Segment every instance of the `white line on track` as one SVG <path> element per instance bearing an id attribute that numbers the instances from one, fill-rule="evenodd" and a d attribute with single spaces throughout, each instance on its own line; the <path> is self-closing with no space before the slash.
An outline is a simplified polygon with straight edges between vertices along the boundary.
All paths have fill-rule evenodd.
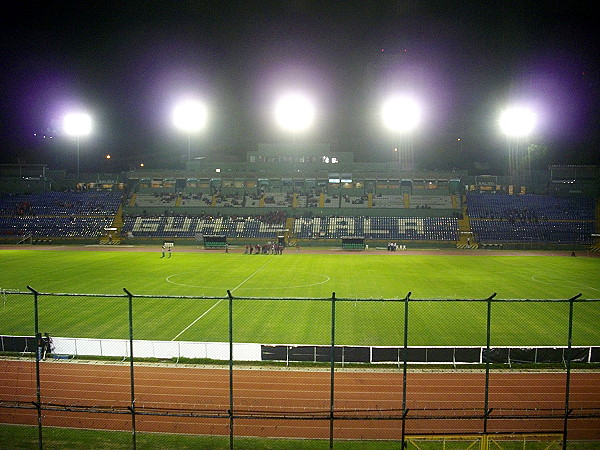
<path id="1" fill-rule="evenodd" d="M 207 310 L 193 321 L 172 339 L 173 342 L 178 338 L 207 314 L 213 309 L 220 304 L 224 300 L 220 299 Z M 269 263 L 272 259 L 269 259 L 261 266 L 235 287 L 230 290 L 230 292 L 233 292 L 253 277 L 259 272 L 263 270 Z"/>

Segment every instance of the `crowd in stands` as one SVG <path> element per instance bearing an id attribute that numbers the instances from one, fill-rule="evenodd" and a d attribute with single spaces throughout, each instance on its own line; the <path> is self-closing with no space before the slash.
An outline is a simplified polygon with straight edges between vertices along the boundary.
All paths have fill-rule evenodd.
<path id="1" fill-rule="evenodd" d="M 280 193 L 276 194 L 272 193 L 270 194 L 264 194 L 264 200 L 265 206 L 292 206 L 293 198 L 292 194 L 288 193 Z"/>
<path id="2" fill-rule="evenodd" d="M 182 206 L 211 206 L 212 202 L 212 196 L 204 193 L 182 193 Z"/>

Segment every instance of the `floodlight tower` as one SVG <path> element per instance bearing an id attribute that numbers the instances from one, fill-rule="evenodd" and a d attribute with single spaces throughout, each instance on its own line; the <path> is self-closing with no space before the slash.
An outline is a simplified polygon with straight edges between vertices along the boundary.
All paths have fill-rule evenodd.
<path id="1" fill-rule="evenodd" d="M 284 130 L 292 133 L 292 139 L 295 144 L 296 133 L 307 129 L 313 124 L 315 116 L 315 112 L 313 104 L 306 96 L 296 93 L 284 94 L 277 102 L 274 111 L 276 123 Z"/>
<path id="2" fill-rule="evenodd" d="M 80 174 L 80 139 L 90 134 L 92 127 L 92 122 L 91 118 L 88 114 L 76 112 L 66 114 L 63 120 L 63 127 L 66 134 L 76 139 L 77 147 L 77 179 L 79 182 Z"/>
<path id="3" fill-rule="evenodd" d="M 384 126 L 395 134 L 398 143 L 394 149 L 394 159 L 403 171 L 413 170 L 415 166 L 414 161 L 414 152 L 412 140 L 412 133 L 419 125 L 421 118 L 421 108 L 415 99 L 404 95 L 397 95 L 390 98 L 382 105 L 381 116 Z"/>
<path id="4" fill-rule="evenodd" d="M 188 137 L 188 161 L 191 161 L 191 135 L 200 131 L 206 126 L 207 118 L 207 109 L 203 102 L 195 100 L 185 100 L 174 107 L 172 119 L 175 127 L 187 133 Z"/>
<path id="5" fill-rule="evenodd" d="M 500 128 L 507 138 L 507 142 L 509 161 L 509 175 L 519 181 L 521 181 L 524 172 L 525 158 L 527 158 L 528 170 L 529 178 L 531 178 L 531 166 L 530 155 L 528 149 L 528 138 L 530 134 L 534 129 L 537 121 L 537 116 L 531 109 L 525 106 L 513 106 L 502 111 L 499 121 Z M 523 154 L 527 148 L 527 155 Z"/>

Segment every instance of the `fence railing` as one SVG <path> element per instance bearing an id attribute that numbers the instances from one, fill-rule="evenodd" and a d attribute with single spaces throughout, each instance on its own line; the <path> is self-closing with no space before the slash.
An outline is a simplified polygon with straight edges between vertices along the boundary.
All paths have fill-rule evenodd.
<path id="1" fill-rule="evenodd" d="M 13 411 L 35 411 L 40 447 L 43 441 L 44 421 L 57 424 L 56 411 L 74 411 L 113 414 L 117 411 L 130 417 L 128 428 L 132 433 L 132 446 L 136 448 L 137 422 L 147 416 L 180 417 L 183 409 L 174 399 L 151 408 L 139 400 L 139 386 L 148 387 L 135 376 L 140 369 L 139 358 L 175 359 L 196 358 L 228 361 L 227 400 L 208 414 L 205 407 L 192 406 L 185 410 L 185 416 L 203 422 L 202 434 L 227 434 L 232 449 L 239 429 L 240 436 L 249 434 L 248 421 L 317 421 L 328 425 L 327 433 L 316 432 L 314 437 L 327 438 L 331 448 L 336 439 L 375 439 L 389 435 L 376 429 L 379 425 L 393 428 L 393 439 L 404 443 L 420 429 L 428 429 L 430 434 L 438 434 L 436 421 L 453 422 L 451 434 L 529 433 L 542 431 L 562 433 L 563 447 L 568 442 L 571 423 L 577 423 L 577 433 L 595 438 L 594 429 L 600 421 L 600 395 L 593 385 L 577 384 L 577 396 L 573 397 L 573 365 L 600 363 L 600 348 L 582 332 L 591 328 L 584 313 L 578 314 L 578 305 L 598 305 L 599 299 L 582 299 L 580 293 L 568 299 L 546 300 L 517 300 L 497 299 L 495 293 L 484 299 L 413 299 L 410 294 L 398 299 L 337 298 L 334 292 L 330 298 L 272 298 L 234 297 L 230 290 L 224 297 L 164 296 L 136 295 L 125 289 L 122 295 L 47 293 L 30 288 L 30 292 L 2 291 L 4 309 L 33 310 L 32 336 L 2 336 L 0 351 L 29 354 L 35 370 L 34 388 L 15 393 L 0 389 L 0 423 L 24 423 Z M 118 371 L 121 386 L 128 385 L 128 400 L 99 407 L 86 404 L 87 398 L 57 404 L 55 394 L 46 394 L 45 387 L 50 384 L 51 370 L 40 370 L 49 355 L 57 357 L 105 356 L 120 357 L 130 367 L 128 372 Z M 315 408 L 292 406 L 244 406 L 246 392 L 240 393 L 237 380 L 239 372 L 246 369 L 248 361 L 318 364 L 321 385 L 316 394 L 320 406 Z M 242 342 L 235 338 L 246 325 L 243 319 L 262 302 L 310 305 L 318 301 L 321 314 L 329 313 L 315 339 L 328 342 L 287 344 Z M 169 302 L 173 311 L 177 310 L 177 301 L 215 301 L 199 318 L 218 306 L 222 317 L 211 319 L 227 338 L 219 342 L 191 342 L 178 338 L 169 341 L 133 338 L 165 311 L 153 313 L 154 302 Z M 551 403 L 546 399 L 515 407 L 503 406 L 496 376 L 512 364 L 553 364 L 552 369 L 559 375 Z M 476 306 L 477 316 L 468 317 L 468 324 L 479 329 L 475 336 L 486 341 L 473 345 L 420 345 L 422 328 L 411 326 L 411 318 L 420 314 L 425 301 L 431 313 L 437 305 L 456 305 L 457 314 L 472 314 L 465 306 Z M 417 386 L 422 364 L 477 364 L 476 393 L 469 403 L 441 396 L 431 401 L 418 399 Z M 346 332 L 354 320 L 367 321 L 358 305 L 395 305 L 395 345 L 352 345 Z M 538 326 L 543 327 L 549 313 L 563 345 L 530 345 L 511 342 L 504 334 L 504 324 L 514 319 L 514 311 L 507 311 L 506 306 L 518 304 L 539 309 Z M 387 364 L 379 378 L 392 374 L 397 377 L 386 387 L 379 381 L 373 383 L 372 397 L 396 395 L 394 408 L 380 406 L 385 400 L 364 401 L 365 408 L 343 406 L 351 403 L 337 383 L 340 377 L 347 383 L 344 364 L 356 363 L 352 370 L 362 374 L 376 371 L 378 362 Z M 85 331 L 97 337 L 60 337 L 62 324 L 53 329 L 50 302 L 77 305 L 80 310 L 62 311 L 71 319 L 64 322 L 81 321 L 83 328 L 93 322 L 95 329 Z M 127 323 L 127 336 L 117 339 L 102 336 L 110 330 L 88 316 L 91 302 L 104 302 L 103 306 Z M 379 421 L 372 433 L 351 431 L 352 426 L 362 422 L 366 428 Z M 297 425 L 295 432 L 273 431 L 272 437 L 299 437 Z M 299 384 L 309 383 L 307 372 L 300 372 Z M 548 305 L 561 305 L 559 317 L 549 309 Z M 312 322 L 310 317 L 290 317 L 294 321 Z M 224 427 L 209 424 L 218 419 L 227 421 Z M 140 309 L 135 303 L 152 301 Z M 143 419 L 145 432 L 149 425 Z M 10 376 L 4 371 L 0 378 Z M 532 427 L 522 426 L 529 421 Z"/>

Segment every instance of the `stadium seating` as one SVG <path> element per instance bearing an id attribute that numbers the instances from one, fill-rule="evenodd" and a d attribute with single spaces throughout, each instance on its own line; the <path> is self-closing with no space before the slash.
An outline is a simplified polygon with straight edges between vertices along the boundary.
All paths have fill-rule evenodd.
<path id="1" fill-rule="evenodd" d="M 354 196 L 342 195 L 341 200 L 340 207 L 345 208 L 368 208 L 368 195 L 358 196 Z"/>
<path id="2" fill-rule="evenodd" d="M 524 195 L 502 195 L 468 194 L 467 200 L 468 213 L 471 219 L 487 218 L 523 220 L 537 219 L 542 220 L 594 220 L 594 199 L 583 197 L 576 197 L 562 198 L 549 196 L 528 194 Z"/>
<path id="3" fill-rule="evenodd" d="M 291 207 L 293 199 L 292 194 L 287 193 L 283 193 L 268 193 L 263 196 L 264 202 L 264 206 L 267 207 L 284 208 Z"/>
<path id="4" fill-rule="evenodd" d="M 173 192 L 166 193 L 162 192 L 160 193 L 138 193 L 136 197 L 136 206 L 145 207 L 159 206 L 168 207 L 175 207 L 178 195 Z"/>
<path id="5" fill-rule="evenodd" d="M 268 214 L 263 216 L 216 217 L 206 216 L 193 217 L 181 216 L 177 217 L 173 216 L 148 217 L 132 216 L 125 219 L 122 233 L 131 233 L 134 237 L 151 237 L 192 238 L 203 235 L 224 235 L 230 238 L 273 238 L 284 227 L 286 216 L 282 214 Z"/>
<path id="6" fill-rule="evenodd" d="M 182 193 L 182 198 L 181 207 L 204 207 L 211 206 L 212 202 L 212 195 L 205 193 Z"/>
<path id="7" fill-rule="evenodd" d="M 468 194 L 467 199 L 467 208 L 472 230 L 479 243 L 537 243 L 578 244 L 585 245 L 594 243 L 592 235 L 595 231 L 594 212 L 594 200 L 582 197 L 572 198 L 563 198 L 535 195 L 500 195 Z"/>
<path id="8" fill-rule="evenodd" d="M 452 208 L 452 203 L 451 196 L 447 195 L 446 196 L 432 195 L 410 195 L 410 208 L 435 209 L 439 208 L 444 209 L 448 209 Z"/>
<path id="9" fill-rule="evenodd" d="M 83 191 L 79 192 L 49 192 L 40 194 L 20 195 L 4 195 L 0 197 L 0 235 L 9 236 L 31 235 L 37 237 L 89 237 L 96 238 L 103 234 L 104 228 L 111 225 L 121 202 L 121 193 L 108 191 Z"/>
<path id="10" fill-rule="evenodd" d="M 327 217 L 302 217 L 295 220 L 294 225 L 294 234 L 301 239 L 317 238 L 330 239 L 337 239 L 347 236 L 363 236 L 367 239 L 384 240 L 424 240 L 453 241 L 458 239 L 458 218 L 413 218 L 383 217 Z"/>
<path id="11" fill-rule="evenodd" d="M 126 236 L 160 238 L 164 237 L 193 239 L 200 235 L 225 235 L 230 238 L 245 239 L 270 239 L 288 227 L 294 239 L 337 239 L 350 236 L 361 236 L 368 240 L 391 241 L 427 241 L 450 242 L 461 240 L 459 230 L 472 232 L 474 242 L 487 245 L 518 244 L 568 244 L 589 245 L 594 243 L 593 235 L 596 231 L 594 199 L 580 196 L 568 198 L 528 194 L 521 195 L 470 193 L 465 196 L 468 221 L 459 222 L 460 203 L 451 196 L 423 189 L 417 194 L 388 189 L 386 193 L 367 194 L 357 189 L 346 190 L 339 188 L 330 190 L 320 186 L 295 193 L 284 187 L 246 191 L 243 186 L 215 190 L 208 187 L 177 191 L 174 186 L 157 188 L 143 187 L 126 199 L 124 224 L 120 234 Z M 120 191 L 86 190 L 33 194 L 5 194 L 0 197 L 0 236 L 81 237 L 96 238 L 102 236 L 105 228 L 111 226 L 123 199 Z"/>
<path id="12" fill-rule="evenodd" d="M 404 199 L 403 195 L 397 195 L 379 194 L 374 196 L 373 203 L 373 207 L 382 208 L 404 208 Z"/>

